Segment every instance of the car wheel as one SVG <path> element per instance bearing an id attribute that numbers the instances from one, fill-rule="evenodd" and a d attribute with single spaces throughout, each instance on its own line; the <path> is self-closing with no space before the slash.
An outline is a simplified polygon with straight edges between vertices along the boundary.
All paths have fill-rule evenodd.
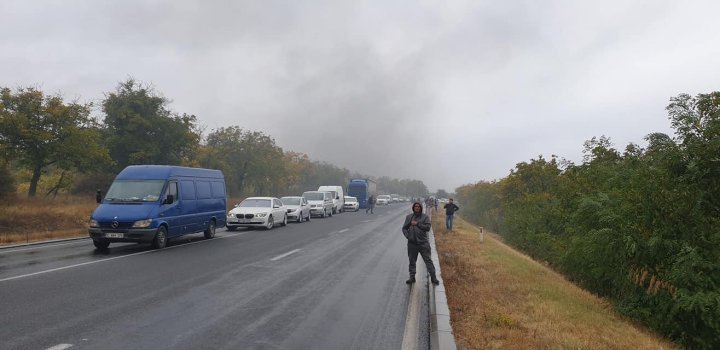
<path id="1" fill-rule="evenodd" d="M 230 231 L 234 231 L 238 228 L 235 226 L 226 226 L 227 230 Z"/>
<path id="2" fill-rule="evenodd" d="M 108 249 L 110 242 L 106 241 L 93 240 L 93 243 L 96 248 L 102 250 Z"/>
<path id="3" fill-rule="evenodd" d="M 157 231 L 155 236 L 152 242 L 152 248 L 157 249 L 162 249 L 166 247 L 167 243 L 167 230 L 165 226 L 160 226 Z"/>
<path id="4" fill-rule="evenodd" d="M 302 210 L 301 209 L 298 215 L 297 223 L 301 223 L 303 220 Z"/>
<path id="5" fill-rule="evenodd" d="M 268 230 L 272 229 L 274 225 L 274 221 L 272 216 L 269 216 L 268 221 L 266 227 L 267 231 Z"/>
<path id="6" fill-rule="evenodd" d="M 215 220 L 210 220 L 210 224 L 209 222 L 207 229 L 204 232 L 204 236 L 207 240 L 208 239 L 214 238 L 216 231 L 216 225 Z"/>
<path id="7" fill-rule="evenodd" d="M 285 213 L 284 218 L 282 223 L 281 221 L 281 226 L 286 226 L 287 224 L 287 216 Z"/>

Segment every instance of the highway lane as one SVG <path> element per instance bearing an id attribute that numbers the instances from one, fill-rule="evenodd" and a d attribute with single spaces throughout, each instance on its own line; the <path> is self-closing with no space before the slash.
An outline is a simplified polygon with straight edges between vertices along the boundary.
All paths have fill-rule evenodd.
<path id="1" fill-rule="evenodd" d="M 400 232 L 403 215 L 409 212 L 408 206 L 401 204 L 377 209 L 375 215 L 366 215 L 364 211 L 314 219 L 309 223 L 294 223 L 268 231 L 261 230 L 219 231 L 216 239 L 204 240 L 199 235 L 171 242 L 167 249 L 153 252 L 147 245 L 113 244 L 108 252 L 96 251 L 89 240 L 0 250 L 0 313 L 3 319 L 0 335 L 2 349 L 43 349 L 73 345 L 71 349 L 337 349 L 397 349 L 401 347 L 410 288 L 421 288 L 422 284 L 410 287 L 404 284 L 407 274 L 405 241 Z M 426 346 L 426 320 L 418 323 L 418 344 Z"/>

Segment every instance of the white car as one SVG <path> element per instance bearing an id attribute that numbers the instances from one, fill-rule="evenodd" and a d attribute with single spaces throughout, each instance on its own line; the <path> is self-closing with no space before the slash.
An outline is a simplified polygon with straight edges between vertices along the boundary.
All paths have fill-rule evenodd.
<path id="1" fill-rule="evenodd" d="M 358 211 L 359 209 L 359 203 L 356 197 L 350 196 L 345 196 L 344 199 L 344 210 L 351 211 Z"/>
<path id="2" fill-rule="evenodd" d="M 293 220 L 299 223 L 303 221 L 310 221 L 310 208 L 309 204 L 305 198 L 300 196 L 287 196 L 285 197 L 281 197 L 280 199 L 287 209 L 288 219 Z"/>
<path id="3" fill-rule="evenodd" d="M 278 221 L 283 226 L 287 225 L 287 209 L 280 199 L 273 197 L 249 197 L 244 200 L 234 208 L 228 212 L 226 226 L 229 231 L 233 231 L 239 227 L 263 227 L 268 230 L 273 228 Z"/>
<path id="4" fill-rule="evenodd" d="M 392 199 L 391 198 L 389 195 L 378 195 L 378 196 L 376 200 L 376 204 L 377 206 L 382 205 L 386 205 L 390 204 Z"/>

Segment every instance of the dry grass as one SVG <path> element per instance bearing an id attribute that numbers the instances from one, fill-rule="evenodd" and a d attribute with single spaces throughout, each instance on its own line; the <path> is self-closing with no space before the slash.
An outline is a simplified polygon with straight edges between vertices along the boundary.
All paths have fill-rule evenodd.
<path id="1" fill-rule="evenodd" d="M 486 232 L 482 244 L 479 238 L 479 229 L 456 217 L 454 224 L 454 231 L 448 234 L 444 228 L 444 215 L 436 215 L 434 219 L 435 237 L 451 314 L 451 321 L 458 347 L 469 349 L 678 349 L 675 345 L 634 324 L 617 313 L 610 304 L 575 286 L 553 271 L 503 244 L 498 236 Z"/>
<path id="2" fill-rule="evenodd" d="M 63 196 L 54 199 L 36 198 L 15 199 L 10 202 L 6 202 L 0 205 L 0 244 L 11 244 L 74 237 L 87 236 L 87 224 L 91 213 L 96 206 L 94 198 Z"/>

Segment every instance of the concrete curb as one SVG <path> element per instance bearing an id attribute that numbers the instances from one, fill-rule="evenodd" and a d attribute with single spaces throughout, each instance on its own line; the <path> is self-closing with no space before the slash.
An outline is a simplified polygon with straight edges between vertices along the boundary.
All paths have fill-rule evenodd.
<path id="1" fill-rule="evenodd" d="M 431 229 L 429 236 L 429 241 L 432 251 L 431 255 L 434 266 L 435 264 L 437 278 L 440 280 L 440 285 L 436 286 L 429 282 L 429 277 L 427 278 L 429 291 L 430 335 L 430 348 L 433 350 L 452 350 L 457 349 L 450 321 L 450 313 L 448 305 L 438 256 L 434 238 L 434 231 Z"/>
<path id="2" fill-rule="evenodd" d="M 58 239 L 54 240 L 40 241 L 25 243 L 16 244 L 10 245 L 0 245 L 0 250 L 14 248 L 31 246 L 38 245 L 48 244 L 62 242 L 73 241 L 80 240 L 89 239 L 89 237 L 78 237 L 74 238 Z"/>

